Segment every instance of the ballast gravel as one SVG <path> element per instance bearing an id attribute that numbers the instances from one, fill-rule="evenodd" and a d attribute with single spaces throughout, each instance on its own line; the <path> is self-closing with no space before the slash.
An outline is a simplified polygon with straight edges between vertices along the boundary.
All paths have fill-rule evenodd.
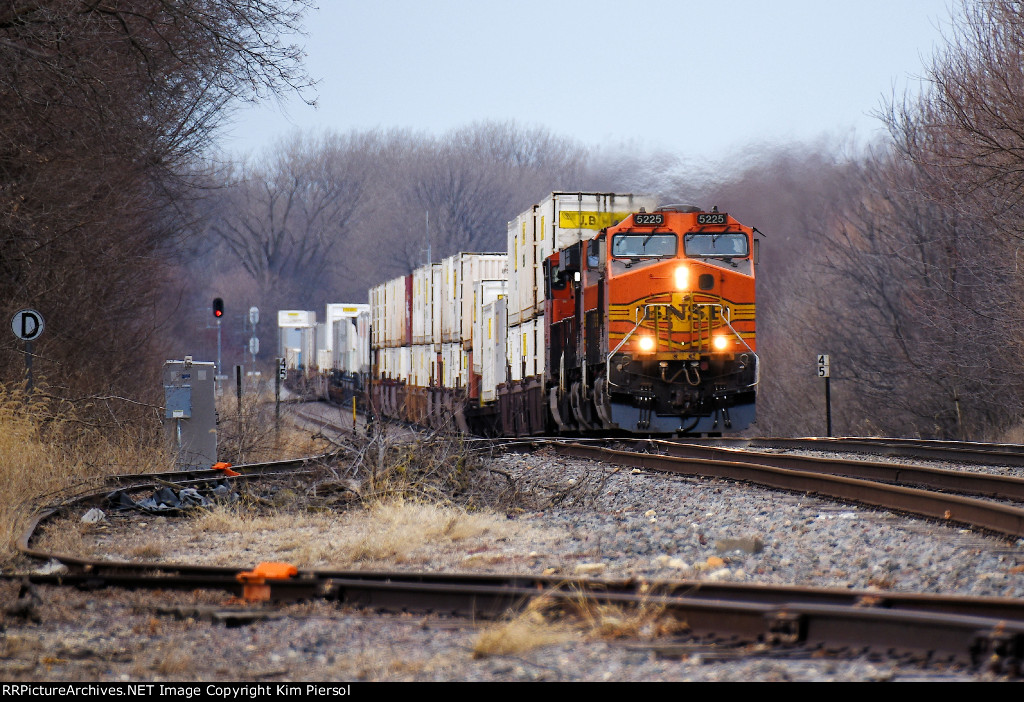
<path id="1" fill-rule="evenodd" d="M 272 617 L 233 627 L 207 620 L 197 612 L 227 604 L 223 593 L 130 592 L 111 590 L 88 592 L 37 586 L 14 608 L 15 583 L 1 584 L 0 680 L 239 681 L 277 682 L 302 680 L 365 681 L 752 681 L 999 680 L 997 673 L 860 656 L 814 656 L 770 649 L 733 651 L 671 637 L 610 639 L 579 630 L 560 643 L 474 657 L 474 646 L 492 623 L 426 615 L 365 612 L 322 602 L 272 608 Z M 410 569 L 451 570 L 711 580 L 1016 597 L 1024 595 L 1024 545 L 952 526 L 856 506 L 718 480 L 670 476 L 543 454 L 508 454 L 489 459 L 489 466 L 516 485 L 516 494 L 501 505 L 506 520 L 519 526 L 498 540 L 423 547 Z M 130 554 L 130 545 L 146 535 L 123 527 L 103 548 Z M 203 562 L 205 554 L 164 554 L 164 559 Z M 161 526 L 173 540 L 172 518 Z"/>

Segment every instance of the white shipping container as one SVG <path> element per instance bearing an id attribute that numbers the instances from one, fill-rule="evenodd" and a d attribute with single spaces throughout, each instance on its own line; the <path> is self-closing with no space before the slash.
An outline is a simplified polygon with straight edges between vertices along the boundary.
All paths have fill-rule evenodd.
<path id="1" fill-rule="evenodd" d="M 449 344 L 442 344 L 442 350 L 441 354 L 443 366 L 442 381 L 443 387 L 450 388 L 462 387 L 463 354 L 464 354 L 461 344 L 455 343 Z"/>
<path id="2" fill-rule="evenodd" d="M 359 314 L 357 318 L 357 343 L 353 352 L 355 356 L 350 356 L 350 366 L 344 370 L 363 373 L 369 373 L 370 369 L 370 332 L 371 328 L 370 315 L 368 311 Z"/>
<path id="3" fill-rule="evenodd" d="M 328 337 L 330 348 L 330 368 L 348 373 L 367 372 L 369 360 L 369 340 L 367 336 L 369 330 L 370 306 L 363 304 L 329 304 L 327 308 L 330 330 Z"/>
<path id="4" fill-rule="evenodd" d="M 457 294 L 459 307 L 458 313 L 460 326 L 457 339 L 452 340 L 462 343 L 464 349 L 472 348 L 473 323 L 477 304 L 475 294 L 478 282 L 485 281 L 505 280 L 508 273 L 508 257 L 504 254 L 466 254 L 463 258 L 459 279 L 459 286 Z"/>
<path id="5" fill-rule="evenodd" d="M 385 283 L 383 287 L 383 299 L 382 314 L 380 322 L 382 341 L 383 346 L 387 348 L 394 348 L 396 345 L 393 338 L 394 332 L 391 325 L 396 313 L 394 307 L 394 280 L 390 280 Z"/>
<path id="6" fill-rule="evenodd" d="M 388 378 L 409 383 L 411 367 L 411 347 L 392 347 L 383 349 L 384 359 L 384 369 L 381 374 Z"/>
<path id="7" fill-rule="evenodd" d="M 399 379 L 404 381 L 408 384 L 410 380 L 412 368 L 411 347 L 407 346 L 398 349 L 399 355 Z"/>
<path id="8" fill-rule="evenodd" d="M 409 384 L 418 387 L 426 387 L 430 385 L 432 368 L 432 360 L 435 356 L 432 345 L 414 345 L 411 352 L 413 368 Z"/>
<path id="9" fill-rule="evenodd" d="M 431 290 L 433 282 L 431 266 L 421 266 L 413 271 L 412 320 L 412 344 L 419 344 L 429 343 L 432 332 L 432 297 Z"/>
<path id="10" fill-rule="evenodd" d="M 474 350 L 481 348 L 481 341 L 483 333 L 483 310 L 486 305 L 507 295 L 507 280 L 480 280 L 474 286 L 472 319 L 473 323 L 470 348 Z M 473 359 L 473 373 L 481 374 L 481 358 L 475 353 Z"/>
<path id="11" fill-rule="evenodd" d="M 329 333 L 329 325 L 325 322 L 316 324 L 315 329 L 316 364 L 319 369 L 328 369 L 330 366 L 330 350 L 331 342 L 328 337 Z M 325 354 L 323 358 L 325 364 L 321 364 L 321 351 Z"/>
<path id="12" fill-rule="evenodd" d="M 460 253 L 442 260 L 442 297 L 441 332 L 440 343 L 451 343 L 455 341 L 457 312 L 458 302 L 457 296 Z"/>
<path id="13" fill-rule="evenodd" d="M 440 340 L 435 338 L 435 343 L 461 343 L 467 348 L 472 348 L 473 298 L 474 286 L 478 281 L 488 279 L 504 279 L 507 275 L 507 255 L 497 253 L 460 253 L 444 259 L 442 263 L 442 277 L 443 290 Z"/>
<path id="14" fill-rule="evenodd" d="M 507 275 L 509 303 L 509 323 L 519 323 L 520 311 L 523 306 L 523 298 L 526 294 L 521 288 L 520 280 L 527 275 L 524 271 L 533 269 L 533 253 L 532 248 L 534 219 L 533 214 L 535 208 L 531 208 L 508 223 L 507 240 L 508 262 L 508 271 Z"/>
<path id="15" fill-rule="evenodd" d="M 432 264 L 431 271 L 432 284 L 431 289 L 431 315 L 428 343 L 438 344 L 442 343 L 442 323 L 446 298 L 448 294 L 444 285 L 443 268 L 442 264 Z"/>
<path id="16" fill-rule="evenodd" d="M 386 283 L 385 317 L 384 321 L 386 346 L 399 347 L 411 342 L 406 337 L 407 321 L 412 311 L 407 309 L 406 286 L 406 276 L 401 276 Z"/>
<path id="17" fill-rule="evenodd" d="M 278 310 L 278 328 L 308 328 L 316 325 L 316 313 L 312 311 L 302 310 Z"/>
<path id="18" fill-rule="evenodd" d="M 506 358 L 509 371 L 509 381 L 519 381 L 523 379 L 523 375 L 524 341 L 520 324 L 513 325 L 509 323 L 506 329 Z"/>
<path id="19" fill-rule="evenodd" d="M 369 293 L 370 318 L 371 334 L 371 348 L 375 349 L 384 348 L 384 343 L 383 330 L 384 326 L 383 321 L 385 317 L 384 312 L 384 293 L 385 285 L 381 284 L 370 288 Z"/>
<path id="20" fill-rule="evenodd" d="M 497 398 L 497 386 L 506 382 L 506 339 L 507 317 L 507 298 L 501 298 L 483 306 L 480 338 L 479 345 L 474 347 L 474 365 L 479 357 L 481 378 L 480 391 L 481 402 L 494 402 Z"/>
<path id="21" fill-rule="evenodd" d="M 510 380 L 517 381 L 536 376 L 543 375 L 545 366 L 544 327 L 544 315 L 520 324 L 508 326 L 507 342 L 508 346 L 507 355 L 511 373 Z"/>
<path id="22" fill-rule="evenodd" d="M 593 238 L 600 230 L 618 223 L 631 213 L 643 208 L 655 209 L 658 203 L 654 197 L 607 193 L 571 193 L 555 192 L 509 224 L 508 241 L 510 256 L 516 251 L 516 264 L 509 276 L 509 324 L 520 324 L 542 313 L 544 309 L 543 261 L 554 252 L 585 239 Z"/>

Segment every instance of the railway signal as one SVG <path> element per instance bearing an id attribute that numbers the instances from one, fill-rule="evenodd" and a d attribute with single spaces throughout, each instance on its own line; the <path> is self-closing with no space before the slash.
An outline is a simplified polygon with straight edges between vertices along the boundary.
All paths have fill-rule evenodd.
<path id="1" fill-rule="evenodd" d="M 221 319 L 224 314 L 224 303 L 222 298 L 218 297 L 213 299 L 212 306 L 213 315 L 217 321 L 217 361 L 215 374 L 218 380 L 217 390 L 219 395 L 220 388 L 219 381 L 222 366 L 221 363 L 221 352 L 222 348 L 221 337 Z"/>

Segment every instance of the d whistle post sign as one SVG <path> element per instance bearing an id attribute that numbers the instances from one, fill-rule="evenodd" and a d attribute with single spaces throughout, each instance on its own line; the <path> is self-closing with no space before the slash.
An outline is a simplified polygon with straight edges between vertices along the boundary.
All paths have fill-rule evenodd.
<path id="1" fill-rule="evenodd" d="M 23 341 L 30 342 L 38 338 L 42 333 L 45 326 L 42 315 L 38 311 L 30 309 L 23 309 L 16 313 L 12 319 L 12 329 L 17 338 Z"/>
<path id="2" fill-rule="evenodd" d="M 26 392 L 32 392 L 32 342 L 41 335 L 45 327 L 44 319 L 38 311 L 31 309 L 24 309 L 17 312 L 12 319 L 11 327 L 16 337 L 25 342 L 26 386 Z"/>

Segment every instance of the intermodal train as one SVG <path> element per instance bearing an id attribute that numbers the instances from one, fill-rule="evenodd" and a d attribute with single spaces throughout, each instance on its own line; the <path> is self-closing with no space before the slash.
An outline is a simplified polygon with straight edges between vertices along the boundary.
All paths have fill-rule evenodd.
<path id="1" fill-rule="evenodd" d="M 506 253 L 460 253 L 371 288 L 369 296 L 369 378 L 365 384 L 370 412 L 436 427 L 448 426 L 472 433 L 522 436 L 563 433 L 625 432 L 654 435 L 718 435 L 742 431 L 754 422 L 759 369 L 756 339 L 755 274 L 759 242 L 756 231 L 724 212 L 687 205 L 658 206 L 653 198 L 628 194 L 556 192 L 509 222 Z"/>

